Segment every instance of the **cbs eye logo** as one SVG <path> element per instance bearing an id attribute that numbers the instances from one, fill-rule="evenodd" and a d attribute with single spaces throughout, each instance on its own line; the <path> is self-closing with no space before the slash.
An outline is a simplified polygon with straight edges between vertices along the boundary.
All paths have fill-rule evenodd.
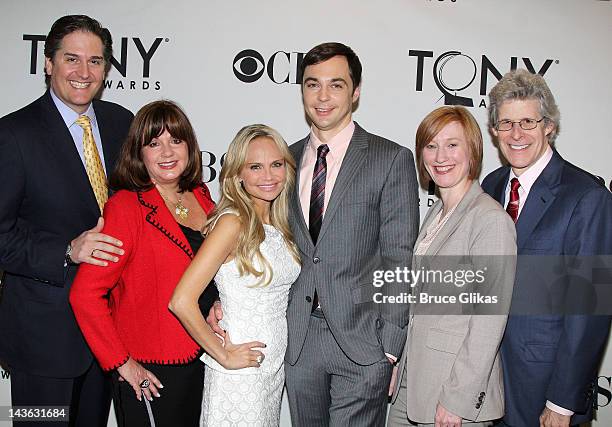
<path id="1" fill-rule="evenodd" d="M 235 56 L 233 63 L 233 71 L 236 78 L 245 83 L 252 83 L 258 80 L 263 74 L 265 70 L 264 67 L 264 57 L 258 52 L 252 49 L 248 49 L 242 51 Z"/>
<path id="2" fill-rule="evenodd" d="M 252 49 L 246 49 L 238 53 L 234 58 L 232 67 L 235 77 L 243 83 L 253 83 L 259 80 L 265 73 L 270 81 L 277 84 L 301 84 L 300 66 L 305 54 L 301 52 L 294 52 L 276 51 L 266 60 L 260 52 Z"/>

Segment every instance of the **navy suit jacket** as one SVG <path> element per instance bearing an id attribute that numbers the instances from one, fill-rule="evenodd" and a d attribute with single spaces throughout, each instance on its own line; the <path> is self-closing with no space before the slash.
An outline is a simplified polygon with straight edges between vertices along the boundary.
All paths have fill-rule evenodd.
<path id="1" fill-rule="evenodd" d="M 68 293 L 77 269 L 76 265 L 64 267 L 64 257 L 68 243 L 82 232 L 95 226 L 100 214 L 93 191 L 71 135 L 48 91 L 43 96 L 29 105 L 0 119 L 0 268 L 6 272 L 0 304 L 0 360 L 12 368 L 35 375 L 70 378 L 82 375 L 92 362 L 92 355 L 77 325 L 68 302 Z M 131 112 L 116 104 L 95 100 L 93 104 L 101 136 L 106 169 L 108 173 L 112 171 L 133 116 Z"/>
<path id="2" fill-rule="evenodd" d="M 558 314 L 513 315 L 509 317 L 501 348 L 506 406 L 505 424 L 518 427 L 539 426 L 539 416 L 544 408 L 546 400 L 576 412 L 570 423 L 577 424 L 591 420 L 597 373 L 610 329 L 610 316 L 566 315 Z M 571 255 L 582 256 L 612 254 L 612 195 L 588 173 L 567 162 L 555 151 L 552 158 L 532 187 L 516 224 L 518 253 L 519 257 L 513 301 L 513 313 L 518 295 L 534 293 L 541 283 L 533 279 L 533 270 L 525 268 L 534 262 L 522 263 L 520 258 L 534 260 L 530 255 Z M 510 167 L 501 167 L 487 176 L 482 183 L 483 189 L 503 205 Z"/>

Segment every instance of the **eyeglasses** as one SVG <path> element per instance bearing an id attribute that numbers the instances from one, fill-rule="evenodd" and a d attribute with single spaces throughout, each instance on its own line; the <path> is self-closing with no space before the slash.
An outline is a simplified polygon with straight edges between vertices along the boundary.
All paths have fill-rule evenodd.
<path id="1" fill-rule="evenodd" d="M 543 117 L 539 120 L 528 118 L 524 118 L 519 121 L 504 120 L 498 121 L 494 128 L 499 131 L 511 131 L 515 123 L 518 123 L 521 129 L 526 130 L 530 130 L 535 129 L 540 122 L 546 119 L 546 117 Z"/>

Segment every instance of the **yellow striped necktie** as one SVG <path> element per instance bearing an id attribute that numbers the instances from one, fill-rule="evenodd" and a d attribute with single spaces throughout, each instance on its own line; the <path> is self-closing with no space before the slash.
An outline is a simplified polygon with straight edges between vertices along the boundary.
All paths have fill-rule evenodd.
<path id="1" fill-rule="evenodd" d="M 95 143 L 91 127 L 91 123 L 88 116 L 82 115 L 75 121 L 83 130 L 83 150 L 85 161 L 85 165 L 88 177 L 101 212 L 108 198 L 108 188 L 106 182 L 106 176 L 97 147 Z"/>

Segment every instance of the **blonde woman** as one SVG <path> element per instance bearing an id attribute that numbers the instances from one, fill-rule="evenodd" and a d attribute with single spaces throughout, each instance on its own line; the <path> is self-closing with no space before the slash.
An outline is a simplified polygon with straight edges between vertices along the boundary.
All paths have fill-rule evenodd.
<path id="1" fill-rule="evenodd" d="M 284 379 L 283 359 L 287 343 L 286 311 L 290 287 L 300 272 L 299 258 L 288 224 L 288 202 L 295 175 L 295 164 L 282 137 L 274 130 L 264 125 L 251 125 L 240 130 L 230 145 L 220 177 L 221 198 L 208 223 L 207 237 L 201 249 L 179 283 L 170 302 L 170 307 L 190 334 L 207 351 L 202 359 L 207 366 L 204 389 L 201 424 L 205 426 L 225 423 L 264 426 L 279 425 L 280 404 Z M 214 275 L 224 315 L 220 325 L 227 331 L 224 340 L 218 339 L 205 321 L 198 307 L 198 299 Z"/>

